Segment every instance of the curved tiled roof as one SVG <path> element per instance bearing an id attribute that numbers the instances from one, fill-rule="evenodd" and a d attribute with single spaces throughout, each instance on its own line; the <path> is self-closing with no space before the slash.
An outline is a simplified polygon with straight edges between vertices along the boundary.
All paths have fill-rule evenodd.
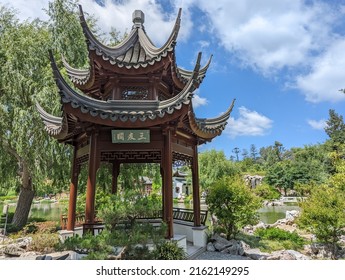
<path id="1" fill-rule="evenodd" d="M 174 26 L 170 36 L 166 42 L 162 47 L 158 48 L 153 44 L 147 35 L 143 26 L 144 16 L 141 11 L 135 11 L 133 15 L 133 20 L 134 24 L 132 29 L 128 36 L 119 44 L 114 47 L 108 47 L 101 43 L 93 34 L 89 28 L 85 19 L 81 5 L 80 8 L 80 20 L 84 35 L 85 35 L 89 50 L 94 50 L 96 54 L 113 65 L 116 65 L 121 68 L 125 67 L 129 69 L 133 68 L 137 69 L 141 67 L 146 67 L 162 60 L 162 58 L 167 56 L 169 52 L 173 51 L 180 27 L 181 9 L 180 9 Z M 135 17 L 135 15 L 140 15 Z"/>
<path id="2" fill-rule="evenodd" d="M 87 113 L 94 117 L 99 116 L 103 119 L 110 119 L 114 121 L 120 120 L 124 122 L 129 120 L 133 122 L 138 120 L 143 121 L 150 119 L 163 118 L 165 114 L 171 114 L 176 110 L 180 110 L 183 105 L 189 104 L 192 97 L 199 69 L 199 59 L 197 62 L 192 76 L 182 91 L 169 99 L 161 101 L 157 100 L 140 100 L 140 103 L 136 100 L 113 100 L 105 101 L 95 99 L 79 93 L 70 87 L 63 78 L 58 68 L 51 52 L 50 53 L 51 63 L 56 83 L 59 88 L 62 103 L 66 104 L 69 103 L 75 109 L 79 108 L 82 113 Z"/>
<path id="3" fill-rule="evenodd" d="M 213 138 L 218 135 L 220 135 L 225 128 L 226 125 L 231 113 L 234 106 L 235 101 L 234 99 L 232 103 L 230 106 L 227 111 L 220 116 L 216 118 L 196 118 L 194 113 L 195 112 L 191 111 L 188 113 L 189 121 L 191 127 L 194 133 L 200 137 L 205 139 L 209 139 Z"/>
<path id="4" fill-rule="evenodd" d="M 91 66 L 90 69 L 78 69 L 74 68 L 68 64 L 64 57 L 62 55 L 62 61 L 64 66 L 71 81 L 75 84 L 77 84 L 83 86 L 90 82 L 94 77 L 93 74 L 93 68 L 91 64 L 89 65 Z"/>
<path id="5" fill-rule="evenodd" d="M 36 102 L 36 107 L 40 115 L 42 120 L 45 125 L 45 129 L 51 137 L 52 136 L 58 139 L 63 139 L 67 134 L 67 125 L 65 119 L 61 117 L 57 117 L 52 115 L 48 113 L 37 103 Z"/>
<path id="6" fill-rule="evenodd" d="M 183 68 L 176 66 L 176 74 L 179 79 L 183 82 L 186 83 L 190 78 L 193 73 L 193 71 L 183 69 Z M 205 66 L 200 69 L 199 71 L 198 78 L 198 82 L 201 83 L 205 76 L 212 59 L 212 56 L 211 56 Z"/>

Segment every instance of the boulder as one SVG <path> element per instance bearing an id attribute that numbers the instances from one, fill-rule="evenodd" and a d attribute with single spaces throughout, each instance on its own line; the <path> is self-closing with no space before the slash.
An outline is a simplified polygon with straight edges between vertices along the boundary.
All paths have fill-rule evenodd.
<path id="1" fill-rule="evenodd" d="M 235 241 L 231 240 L 230 241 L 225 238 L 224 238 L 217 234 L 215 234 L 212 238 L 211 240 L 213 241 L 213 245 L 217 252 L 218 251 L 222 251 L 227 248 L 233 246 L 234 242 Z"/>
<path id="2" fill-rule="evenodd" d="M 32 242 L 32 237 L 25 237 L 23 238 L 19 238 L 15 240 L 17 246 L 21 247 L 19 248 L 26 249 Z"/>
<path id="3" fill-rule="evenodd" d="M 286 214 L 285 219 L 290 220 L 294 220 L 299 216 L 300 212 L 301 211 L 296 210 L 292 210 L 290 211 L 286 211 Z"/>
<path id="4" fill-rule="evenodd" d="M 310 258 L 304 255 L 299 252 L 292 250 L 279 250 L 281 251 L 276 251 L 271 253 L 270 256 L 267 257 L 267 260 L 309 260 Z"/>
<path id="5" fill-rule="evenodd" d="M 246 256 L 250 258 L 250 259 L 257 260 L 266 260 L 269 255 L 268 253 L 261 252 L 260 249 L 254 248 L 256 249 L 248 249 L 244 251 L 244 256 Z"/>
<path id="6" fill-rule="evenodd" d="M 207 245 L 206 250 L 212 252 L 216 251 L 216 250 L 212 242 L 209 242 Z"/>
<path id="7" fill-rule="evenodd" d="M 16 244 L 9 244 L 3 248 L 3 252 L 6 256 L 13 257 L 18 257 L 22 254 L 25 253 L 25 250 L 21 248 Z"/>

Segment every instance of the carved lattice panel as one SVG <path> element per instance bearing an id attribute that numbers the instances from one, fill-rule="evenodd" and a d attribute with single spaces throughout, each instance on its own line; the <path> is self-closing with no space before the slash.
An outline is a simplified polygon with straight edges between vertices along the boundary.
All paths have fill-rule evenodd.
<path id="1" fill-rule="evenodd" d="M 173 162 L 174 166 L 178 166 L 191 165 L 192 163 L 193 158 L 192 157 L 181 153 L 173 152 Z"/>
<path id="2" fill-rule="evenodd" d="M 116 151 L 114 152 L 102 152 L 101 155 L 101 161 L 140 161 L 157 162 L 161 160 L 161 152 L 159 151 Z"/>
<path id="3" fill-rule="evenodd" d="M 148 98 L 148 89 L 143 87 L 134 86 L 130 86 L 128 87 L 127 87 L 123 90 L 121 95 L 122 99 L 127 100 L 147 100 Z"/>

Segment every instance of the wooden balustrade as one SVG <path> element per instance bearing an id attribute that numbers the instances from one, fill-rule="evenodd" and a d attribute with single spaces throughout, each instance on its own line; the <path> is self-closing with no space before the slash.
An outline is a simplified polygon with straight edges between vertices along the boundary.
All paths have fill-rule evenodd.
<path id="1" fill-rule="evenodd" d="M 173 219 L 175 220 L 189 222 L 194 222 L 194 214 L 193 209 L 173 208 Z M 84 229 L 93 231 L 93 224 L 85 224 L 85 214 L 77 213 L 76 218 L 75 227 L 83 226 Z M 162 209 L 149 214 L 143 213 L 136 218 L 139 220 L 147 220 L 162 219 Z M 201 225 L 205 225 L 207 218 L 208 210 L 201 210 L 200 213 Z M 66 230 L 67 226 L 68 215 L 61 215 L 61 228 Z M 95 228 L 99 229 L 99 228 L 102 223 L 99 219 L 95 218 Z"/>

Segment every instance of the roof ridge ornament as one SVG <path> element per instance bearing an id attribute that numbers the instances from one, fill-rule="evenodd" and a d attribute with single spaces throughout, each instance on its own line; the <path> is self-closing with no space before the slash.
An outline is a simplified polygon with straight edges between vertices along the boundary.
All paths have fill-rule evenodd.
<path id="1" fill-rule="evenodd" d="M 132 15 L 132 19 L 133 23 L 134 23 L 133 28 L 138 28 L 142 27 L 145 21 L 145 14 L 140 10 L 135 10 Z"/>

